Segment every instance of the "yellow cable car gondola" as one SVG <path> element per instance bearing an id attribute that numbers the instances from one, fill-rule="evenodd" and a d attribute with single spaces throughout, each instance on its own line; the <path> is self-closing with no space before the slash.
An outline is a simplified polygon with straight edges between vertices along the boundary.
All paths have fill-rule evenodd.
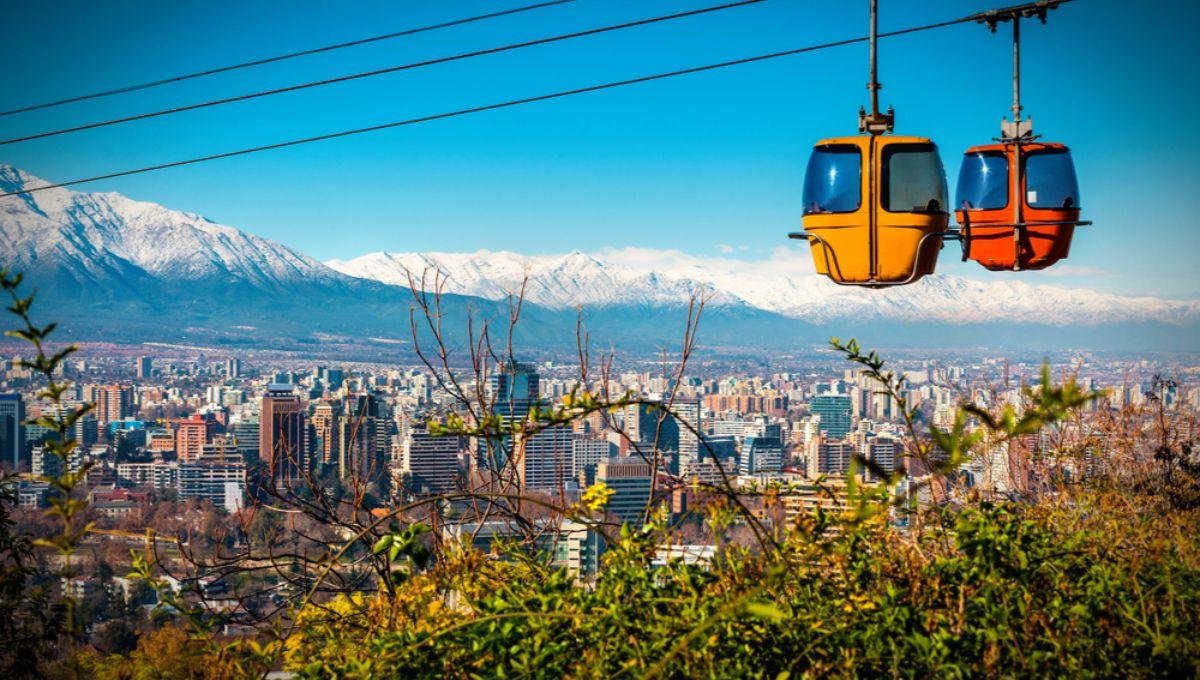
<path id="1" fill-rule="evenodd" d="M 840 284 L 879 287 L 909 284 L 934 271 L 938 254 L 949 222 L 945 173 L 936 145 L 929 138 L 885 135 L 893 130 L 894 114 L 890 108 L 886 114 L 879 113 L 876 68 L 876 0 L 870 0 L 870 68 L 871 114 L 859 109 L 859 135 L 821 140 L 815 146 L 807 167 L 804 186 L 803 231 L 789 234 L 790 238 L 805 239 L 809 243 L 817 272 Z"/>

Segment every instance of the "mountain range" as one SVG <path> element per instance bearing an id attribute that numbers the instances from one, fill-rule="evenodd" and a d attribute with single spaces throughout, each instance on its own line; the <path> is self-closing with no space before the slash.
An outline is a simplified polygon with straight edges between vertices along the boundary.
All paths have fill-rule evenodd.
<path id="1" fill-rule="evenodd" d="M 813 274 L 804 252 L 786 247 L 761 262 L 700 257 L 676 251 L 626 248 L 560 255 L 525 255 L 507 252 L 439 253 L 371 253 L 351 260 L 322 262 L 280 244 L 204 218 L 113 193 L 85 193 L 59 188 L 0 199 L 0 264 L 23 272 L 39 291 L 39 299 L 72 339 L 122 342 L 171 341 L 310 350 L 319 346 L 382 340 L 392 349 L 411 340 L 409 272 L 418 280 L 437 271 L 444 278 L 443 325 L 453 342 L 462 343 L 469 313 L 502 324 L 508 312 L 508 296 L 524 284 L 526 301 L 516 341 L 552 354 L 573 347 L 577 314 L 581 313 L 594 341 L 636 353 L 679 342 L 689 298 L 695 293 L 707 299 L 699 341 L 710 349 L 731 351 L 796 349 L 821 343 L 831 335 L 855 336 L 875 346 L 1010 346 L 1043 351 L 1060 348 L 1198 350 L 1200 302 L 1121 296 L 1084 289 L 934 275 L 905 288 L 880 291 L 838 287 Z M 45 182 L 12 166 L 0 165 L 0 193 L 38 186 Z"/>
<path id="2" fill-rule="evenodd" d="M 442 272 L 449 292 L 498 300 L 524 285 L 526 300 L 555 309 L 570 309 L 577 306 L 670 305 L 685 302 L 694 290 L 706 296 L 709 307 L 743 305 L 811 323 L 827 324 L 849 319 L 896 321 L 933 321 L 958 324 L 1002 322 L 1063 326 L 1131 322 L 1186 323 L 1200 318 L 1200 301 L 1179 301 L 1148 297 L 1133 297 L 1015 281 L 982 281 L 947 275 L 930 276 L 912 285 L 885 291 L 840 287 L 814 274 L 805 253 L 785 248 L 767 261 L 749 262 L 728 258 L 700 258 L 680 252 L 626 248 L 587 255 L 577 251 L 564 255 L 523 255 L 511 252 L 439 253 L 401 253 L 375 252 L 348 261 L 328 260 L 327 266 L 354 277 L 407 286 L 409 273 Z"/>

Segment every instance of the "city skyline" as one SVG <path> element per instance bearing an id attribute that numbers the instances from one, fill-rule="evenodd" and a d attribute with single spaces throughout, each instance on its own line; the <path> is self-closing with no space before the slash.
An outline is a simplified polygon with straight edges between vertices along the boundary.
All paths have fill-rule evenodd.
<path id="1" fill-rule="evenodd" d="M 15 65 L 0 93 L 0 288 L 9 299 L 0 347 L 0 612 L 11 644 L 0 650 L 0 678 L 615 677 L 1192 677 L 1200 664 L 1200 351 L 1200 236 L 1189 204 L 1200 145 L 1189 124 L 1200 97 L 1180 76 L 1200 55 L 1188 27 L 1200 22 L 1200 3 L 1040 0 L 1000 7 L 987 0 L 855 0 L 502 0 L 249 3 L 67 1 L 7 8 L 0 43 Z"/>

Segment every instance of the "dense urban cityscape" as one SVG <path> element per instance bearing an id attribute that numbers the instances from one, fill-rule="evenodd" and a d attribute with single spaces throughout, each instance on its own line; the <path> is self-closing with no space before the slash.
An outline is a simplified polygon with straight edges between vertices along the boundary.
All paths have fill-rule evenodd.
<path id="1" fill-rule="evenodd" d="M 0 115 L 0 680 L 318 680 L 433 679 L 1200 678 L 1200 234 L 1189 198 L 1196 177 L 1195 92 L 1177 76 L 1200 52 L 1180 31 L 1200 23 L 1200 3 L 1032 0 L 1005 7 L 957 2 L 735 0 L 185 3 L 9 3 L 0 36 L 9 64 Z"/>
<path id="2" fill-rule="evenodd" d="M 902 411 L 893 396 L 830 352 L 813 352 L 789 370 L 731 372 L 726 362 L 693 358 L 700 367 L 678 378 L 669 367 L 648 359 L 587 388 L 623 405 L 530 431 L 516 464 L 504 464 L 517 449 L 508 433 L 503 440 L 440 430 L 449 414 L 469 412 L 425 366 L 311 362 L 293 357 L 245 359 L 213 350 L 108 353 L 86 350 L 65 365 L 59 378 L 70 385 L 58 407 L 37 398 L 35 375 L 16 357 L 4 361 L 0 400 L 0 446 L 5 467 L 20 473 L 19 503 L 32 519 L 56 492 L 48 480 L 81 469 L 95 529 L 93 560 L 119 562 L 70 583 L 76 594 L 128 598 L 129 581 L 110 575 L 129 567 L 119 553 L 99 549 L 116 536 L 135 546 L 148 529 L 167 536 L 182 523 L 165 523 L 155 507 L 243 519 L 284 485 L 362 483 L 371 489 L 364 510 L 390 509 L 422 497 L 451 496 L 503 468 L 515 470 L 514 488 L 525 494 L 562 499 L 564 509 L 597 484 L 612 491 L 606 510 L 613 522 L 640 525 L 660 502 L 683 527 L 715 488 L 745 489 L 752 505 L 762 488 L 777 487 L 786 523 L 805 510 L 844 507 L 846 476 L 857 474 L 862 484 L 880 483 L 885 472 L 899 492 L 927 473 L 910 454 Z M 1077 458 L 1052 469 L 1031 464 L 1072 437 L 1078 447 L 1104 436 L 1116 412 L 1140 412 L 1149 403 L 1194 414 L 1200 399 L 1200 369 L 1185 358 L 1136 359 L 1080 353 L 1055 358 L 1050 374 L 1104 394 L 1084 407 L 1081 420 L 1001 445 L 963 463 L 951 493 L 982 493 L 989 497 L 1019 497 L 1056 476 L 1087 474 Z M 894 366 L 904 377 L 902 397 L 920 421 L 949 429 L 962 402 L 988 409 L 1022 402 L 1024 390 L 1036 384 L 1043 364 L 994 357 L 971 360 L 958 351 L 949 360 L 901 359 Z M 507 423 L 537 420 L 537 409 L 560 408 L 579 390 L 579 366 L 548 362 L 497 364 L 483 387 L 483 400 Z M 605 544 L 596 532 L 558 512 L 542 518 L 556 527 L 550 551 L 581 581 L 595 578 Z M 469 534 L 480 549 L 513 530 L 508 519 L 480 520 L 453 502 L 418 515 L 455 539 Z M 73 411 L 88 403 L 95 406 L 70 426 L 77 445 L 66 464 L 43 446 L 54 430 L 26 422 Z M 222 606 L 247 607 L 215 576 L 193 571 L 189 576 Z M 661 545 L 662 558 L 712 559 L 714 544 Z M 234 615 L 225 621 L 232 631 L 255 618 Z"/>

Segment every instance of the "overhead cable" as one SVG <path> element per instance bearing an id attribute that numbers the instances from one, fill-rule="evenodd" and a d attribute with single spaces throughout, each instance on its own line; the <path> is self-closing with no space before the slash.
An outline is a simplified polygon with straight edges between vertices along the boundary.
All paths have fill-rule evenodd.
<path id="1" fill-rule="evenodd" d="M 739 0 L 723 4 L 605 26 L 506 45 L 334 77 L 212 100 L 158 110 L 0 140 L 0 146 L 35 140 L 174 114 L 351 81 L 494 54 L 574 39 L 710 13 L 761 3 L 767 0 Z"/>
<path id="2" fill-rule="evenodd" d="M 386 123 L 351 129 L 175 161 L 29 188 L 18 191 L 0 194 L 0 198 L 122 177 L 279 149 L 456 117 L 638 84 L 765 61 L 868 41 L 867 35 L 797 48 L 599 84 L 450 111 Z M 879 39 L 920 32 L 975 21 L 978 15 L 964 17 L 877 34 Z"/>
<path id="3" fill-rule="evenodd" d="M 533 4 L 374 36 L 242 62 L 86 94 L 0 111 L 0 117 L 49 108 L 95 99 L 149 89 L 165 85 L 288 60 L 294 58 L 327 52 L 483 21 L 490 19 L 518 14 L 538 9 L 575 2 L 577 0 L 550 0 Z"/>

